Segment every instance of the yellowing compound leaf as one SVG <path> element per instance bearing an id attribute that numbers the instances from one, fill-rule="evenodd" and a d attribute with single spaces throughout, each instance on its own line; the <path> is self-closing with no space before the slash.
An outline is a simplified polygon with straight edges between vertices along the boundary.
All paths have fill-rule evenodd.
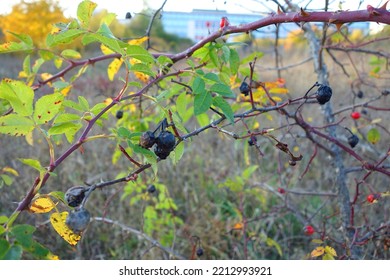
<path id="1" fill-rule="evenodd" d="M 119 59 L 114 59 L 109 65 L 107 69 L 108 77 L 110 81 L 113 81 L 115 75 L 116 75 L 120 68 L 123 62 L 123 60 Z"/>
<path id="2" fill-rule="evenodd" d="M 144 42 L 148 40 L 149 37 L 148 36 L 144 36 L 144 37 L 137 39 L 133 39 L 128 41 L 128 44 L 133 45 L 140 45 Z"/>
<path id="3" fill-rule="evenodd" d="M 326 253 L 331 255 L 335 257 L 337 256 L 337 254 L 334 248 L 330 247 L 331 246 L 327 246 L 326 245 L 325 250 Z"/>
<path id="4" fill-rule="evenodd" d="M 66 224 L 65 222 L 67 217 L 69 213 L 65 211 L 66 212 L 58 213 L 53 213 L 50 217 L 50 221 L 53 227 L 60 236 L 67 242 L 71 245 L 73 246 L 77 245 L 77 244 L 81 238 L 81 235 L 77 234 L 70 229 Z"/>
<path id="5" fill-rule="evenodd" d="M 285 94 L 289 93 L 289 90 L 285 88 L 279 88 L 273 87 L 275 88 L 271 88 L 269 91 L 269 93 L 274 94 Z"/>
<path id="6" fill-rule="evenodd" d="M 101 44 L 100 47 L 103 54 L 106 55 L 114 53 L 114 51 L 113 51 L 109 48 L 103 44 Z"/>
<path id="7" fill-rule="evenodd" d="M 235 230 L 242 230 L 243 228 L 243 223 L 239 222 L 235 224 L 232 229 Z"/>
<path id="8" fill-rule="evenodd" d="M 33 201 L 29 208 L 29 211 L 33 213 L 45 213 L 49 212 L 55 207 L 57 203 L 55 203 L 48 197 L 39 197 Z"/>
<path id="9" fill-rule="evenodd" d="M 10 173 L 11 174 L 15 176 L 19 176 L 19 173 L 14 169 L 10 167 L 6 166 L 7 167 L 3 167 L 2 170 L 4 172 Z"/>
<path id="10" fill-rule="evenodd" d="M 311 252 L 311 257 L 315 257 L 322 256 L 324 254 L 325 250 L 325 248 L 321 246 L 316 248 Z"/>

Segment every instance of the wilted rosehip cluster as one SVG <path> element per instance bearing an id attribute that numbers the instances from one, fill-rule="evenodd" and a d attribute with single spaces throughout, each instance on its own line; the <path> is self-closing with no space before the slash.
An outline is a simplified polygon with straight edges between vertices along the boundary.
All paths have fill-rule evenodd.
<path id="1" fill-rule="evenodd" d="M 87 227 L 90 221 L 90 214 L 88 210 L 83 207 L 82 203 L 85 197 L 85 193 L 89 190 L 89 187 L 79 186 L 74 186 L 67 190 L 65 194 L 65 199 L 68 205 L 75 208 L 69 213 L 66 219 L 66 225 L 73 231 L 77 233 L 83 232 Z"/>
<path id="2" fill-rule="evenodd" d="M 166 130 L 166 121 L 163 121 L 160 125 L 162 129 L 157 137 L 155 135 L 156 131 L 152 132 L 153 131 L 147 131 L 142 134 L 139 143 L 141 147 L 148 149 L 155 145 L 154 149 L 154 153 L 161 159 L 166 159 L 174 148 L 176 143 L 175 137 L 172 132 Z"/>

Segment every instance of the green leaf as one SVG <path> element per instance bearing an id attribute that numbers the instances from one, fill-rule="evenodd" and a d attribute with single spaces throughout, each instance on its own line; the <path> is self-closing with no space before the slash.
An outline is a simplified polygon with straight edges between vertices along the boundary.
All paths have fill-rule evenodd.
<path id="1" fill-rule="evenodd" d="M 199 58 L 201 61 L 202 62 L 206 61 L 209 56 L 209 51 L 210 53 L 209 49 L 207 45 L 205 45 L 205 46 L 197 50 L 193 53 L 193 57 L 195 58 Z"/>
<path id="2" fill-rule="evenodd" d="M 0 241 L 0 259 L 3 260 L 5 259 L 5 255 L 6 255 L 10 247 L 10 245 L 6 239 L 1 238 Z"/>
<path id="3" fill-rule="evenodd" d="M 13 245 L 5 254 L 3 259 L 8 260 L 20 260 L 22 256 L 23 248 L 19 245 Z"/>
<path id="4" fill-rule="evenodd" d="M 11 34 L 20 40 L 20 42 L 7 42 L 0 45 L 0 53 L 8 53 L 22 51 L 30 51 L 34 49 L 33 42 L 30 36 L 23 34 L 18 34 L 8 31 Z"/>
<path id="5" fill-rule="evenodd" d="M 65 122 L 52 126 L 48 131 L 49 136 L 54 135 L 64 134 L 70 131 L 78 131 L 81 125 L 82 124 L 76 124 L 72 122 Z"/>
<path id="6" fill-rule="evenodd" d="M 132 146 L 135 153 L 143 154 L 142 155 L 146 157 L 147 162 L 153 164 L 157 162 L 157 158 L 155 154 L 153 152 L 138 145 L 130 145 L 131 141 L 128 141 L 130 147 L 131 146 Z"/>
<path id="7" fill-rule="evenodd" d="M 241 62 L 241 64 L 247 66 L 244 64 L 248 64 L 248 63 L 253 61 L 255 57 L 256 58 L 258 59 L 261 58 L 264 54 L 261 52 L 254 52 L 252 53 L 248 56 L 244 58 Z"/>
<path id="8" fill-rule="evenodd" d="M 3 215 L 1 216 L 0 217 L 0 224 L 3 224 L 7 222 L 8 221 L 8 217 Z"/>
<path id="9" fill-rule="evenodd" d="M 19 158 L 19 162 L 20 160 L 22 163 L 27 165 L 39 171 L 40 172 L 45 171 L 45 168 L 41 166 L 40 162 L 38 160 L 25 158 Z"/>
<path id="10" fill-rule="evenodd" d="M 77 51 L 71 49 L 67 49 L 61 52 L 61 56 L 62 56 L 68 59 L 79 59 L 81 58 L 81 54 Z"/>
<path id="11" fill-rule="evenodd" d="M 24 247 L 27 248 L 31 246 L 33 241 L 32 239 L 32 235 L 35 230 L 35 227 L 30 225 L 25 224 L 23 225 L 17 225 L 11 228 L 11 232 L 15 237 L 18 242 Z"/>
<path id="12" fill-rule="evenodd" d="M 82 110 L 87 111 L 91 110 L 90 109 L 90 106 L 88 101 L 85 97 L 81 96 L 78 96 L 78 100 L 80 105 L 81 105 Z"/>
<path id="13" fill-rule="evenodd" d="M 219 68 L 220 67 L 220 63 L 216 48 L 215 49 L 214 47 L 209 50 L 209 55 L 211 60 L 215 67 Z"/>
<path id="14" fill-rule="evenodd" d="M 38 124 L 42 124 L 47 123 L 56 116 L 60 109 L 61 108 L 64 97 L 61 93 L 52 93 L 54 94 L 42 96 L 40 99 L 38 99 L 35 105 L 34 117 L 34 121 Z"/>
<path id="15" fill-rule="evenodd" d="M 164 66 L 168 64 L 172 64 L 173 63 L 172 59 L 163 55 L 162 55 L 157 58 L 157 62 L 162 66 Z"/>
<path id="16" fill-rule="evenodd" d="M 179 162 L 182 157 L 184 153 L 184 142 L 180 142 L 176 147 L 174 151 L 173 163 L 176 165 Z"/>
<path id="17" fill-rule="evenodd" d="M 0 85 L 0 99 L 4 99 L 9 101 L 15 113 L 16 113 L 20 116 L 31 116 L 33 112 L 33 108 L 32 103 L 33 105 L 34 94 L 33 90 L 22 82 L 8 79 L 3 79 Z"/>
<path id="18" fill-rule="evenodd" d="M 55 56 L 53 52 L 46 50 L 39 50 L 38 52 L 40 57 L 44 60 L 47 61 L 52 60 Z"/>
<path id="19" fill-rule="evenodd" d="M 24 136 L 34 130 L 34 123 L 31 119 L 14 114 L 10 114 L 2 117 L 0 117 L 0 133 L 7 134 L 14 136 Z"/>
<path id="20" fill-rule="evenodd" d="M 128 56 L 132 57 L 141 61 L 141 62 L 148 63 L 154 63 L 155 60 L 153 56 L 147 51 L 142 47 L 137 45 L 131 45 L 127 44 L 126 47 L 126 52 Z"/>
<path id="21" fill-rule="evenodd" d="M 187 94 L 188 93 L 184 92 L 177 97 L 176 102 L 176 110 L 178 114 L 182 117 L 183 117 L 187 108 L 188 101 Z"/>
<path id="22" fill-rule="evenodd" d="M 76 133 L 82 128 L 82 124 L 80 123 L 66 122 L 52 126 L 48 131 L 48 133 L 50 136 L 55 135 L 65 134 L 66 137 L 68 142 L 71 143 L 72 143 Z"/>
<path id="23" fill-rule="evenodd" d="M 210 121 L 208 115 L 204 113 L 202 114 L 201 114 L 197 116 L 196 117 L 198 122 L 201 127 L 209 125 Z"/>
<path id="24" fill-rule="evenodd" d="M 232 97 L 232 98 L 236 97 L 235 93 L 232 91 L 230 87 L 225 84 L 219 83 L 218 83 L 211 86 L 210 91 L 215 92 L 223 96 L 228 97 Z"/>
<path id="25" fill-rule="evenodd" d="M 230 52 L 230 56 L 229 60 L 231 73 L 234 75 L 237 74 L 240 63 L 240 60 L 239 55 L 237 51 L 233 49 L 231 49 Z"/>
<path id="26" fill-rule="evenodd" d="M 61 44 L 67 44 L 71 43 L 77 38 L 82 35 L 86 33 L 86 31 L 78 29 L 70 29 L 58 33 L 52 34 L 48 34 L 48 35 L 46 39 L 46 43 L 48 47 L 54 47 Z"/>
<path id="27" fill-rule="evenodd" d="M 151 69 L 149 66 L 143 63 L 139 63 L 132 65 L 130 69 L 131 71 L 135 71 L 143 73 L 152 77 L 154 77 L 156 75 Z"/>
<path id="28" fill-rule="evenodd" d="M 234 124 L 234 113 L 229 103 L 220 96 L 217 96 L 213 98 L 213 105 L 221 109 L 224 114 L 226 117 L 230 122 L 230 123 Z"/>
<path id="29" fill-rule="evenodd" d="M 222 51 L 223 53 L 222 58 L 225 63 L 229 62 L 230 58 L 230 52 L 231 52 L 230 48 L 225 45 L 222 46 Z"/>
<path id="30" fill-rule="evenodd" d="M 210 93 L 208 91 L 204 90 L 196 95 L 195 94 L 194 103 L 194 113 L 195 115 L 199 115 L 207 111 L 210 107 L 212 103 L 212 97 Z"/>
<path id="31" fill-rule="evenodd" d="M 0 176 L 1 178 L 7 186 L 10 186 L 12 184 L 13 180 L 11 177 L 5 174 L 1 174 Z"/>
<path id="32" fill-rule="evenodd" d="M 193 82 L 192 86 L 192 90 L 194 94 L 198 94 L 204 92 L 205 90 L 205 84 L 204 80 L 199 77 L 196 77 Z"/>
<path id="33" fill-rule="evenodd" d="M 375 128 L 371 128 L 367 133 L 367 139 L 371 144 L 375 144 L 379 142 L 381 137 L 379 130 Z"/>
<path id="34" fill-rule="evenodd" d="M 97 6 L 97 4 L 93 2 L 88 0 L 85 0 L 78 5 L 77 13 L 77 17 L 80 22 L 82 27 L 88 27 L 89 25 L 90 20 L 92 16 L 93 12 Z"/>
<path id="35" fill-rule="evenodd" d="M 282 250 L 280 245 L 274 240 L 268 237 L 266 241 L 267 245 L 271 247 L 271 246 L 275 247 L 277 251 L 280 256 L 283 256 Z"/>
<path id="36" fill-rule="evenodd" d="M 30 55 L 27 55 L 24 60 L 23 63 L 23 70 L 26 75 L 30 75 L 31 73 L 31 62 Z"/>
<path id="37" fill-rule="evenodd" d="M 38 59 L 34 62 L 34 63 L 32 67 L 32 71 L 33 73 L 37 73 L 41 66 L 44 64 L 45 60 L 41 58 L 40 58 Z"/>
<path id="38" fill-rule="evenodd" d="M 256 171 L 259 166 L 258 165 L 254 165 L 252 166 L 251 166 L 245 169 L 242 173 L 242 177 L 246 180 L 248 180 L 252 174 Z"/>
<path id="39" fill-rule="evenodd" d="M 205 79 L 210 80 L 215 82 L 220 83 L 220 80 L 217 74 L 213 73 L 206 73 L 204 76 Z"/>

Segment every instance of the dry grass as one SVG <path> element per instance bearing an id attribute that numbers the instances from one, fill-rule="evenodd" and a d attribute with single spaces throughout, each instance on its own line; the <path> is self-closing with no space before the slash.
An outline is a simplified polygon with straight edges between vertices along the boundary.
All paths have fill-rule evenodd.
<path id="1" fill-rule="evenodd" d="M 261 149 L 265 156 L 261 157 L 255 149 L 249 149 L 245 140 L 235 141 L 213 129 L 194 137 L 185 145 L 185 153 L 179 164 L 175 166 L 168 160 L 159 163 L 158 179 L 149 170 L 142 175 L 136 184 L 143 185 L 158 183 L 165 185 L 178 209 L 172 213 L 182 220 L 184 224 L 170 224 L 169 229 L 173 231 L 174 242 L 166 245 L 187 258 L 191 255 L 193 235 L 199 237 L 207 259 L 244 259 L 244 239 L 240 231 L 231 231 L 232 227 L 240 221 L 243 212 L 249 222 L 247 232 L 250 236 L 247 248 L 248 259 L 302 259 L 314 248 L 310 237 L 303 235 L 302 224 L 294 213 L 285 208 L 285 201 L 271 191 L 281 187 L 300 191 L 335 192 L 335 170 L 330 157 L 321 150 L 303 179 L 299 179 L 307 165 L 314 148 L 313 144 L 305 138 L 298 137 L 304 135 L 299 128 L 293 128 L 288 134 L 286 129 L 275 132 L 275 136 L 304 155 L 303 161 L 294 167 L 288 165 L 286 155 L 275 149 L 272 142 L 263 138 L 259 138 Z M 52 229 L 45 215 L 32 215 L 24 213 L 19 221 L 36 225 L 38 231 L 35 237 L 63 259 L 162 259 L 167 257 L 166 253 L 145 240 L 114 225 L 93 221 L 86 232 L 77 248 L 70 248 Z M 110 159 L 118 147 L 112 140 L 98 140 L 84 145 L 85 151 L 72 154 L 56 171 L 57 177 L 51 177 L 43 192 L 58 190 L 65 192 L 70 186 L 113 179 L 120 172 L 128 172 L 133 168 L 126 159 L 122 158 L 114 165 Z M 1 188 L 0 209 L 1 215 L 9 215 L 34 181 L 36 174 L 19 162 L 17 158 L 39 158 L 43 164 L 48 164 L 48 153 L 46 144 L 38 139 L 33 147 L 27 146 L 24 139 L 1 136 L 1 157 L 0 166 L 10 166 L 21 172 L 11 187 Z M 133 205 L 128 204 L 132 196 L 121 199 L 124 185 L 116 185 L 94 193 L 87 205 L 93 216 L 100 217 L 104 216 L 141 231 L 144 223 L 143 211 L 147 205 L 153 205 L 153 199 L 140 200 Z M 331 235 L 337 238 L 341 236 L 339 216 L 334 211 L 337 207 L 337 200 L 331 197 L 288 195 L 287 201 L 294 204 L 301 214 L 320 227 L 327 216 L 327 226 Z M 104 64 L 94 65 L 82 79 L 77 81 L 72 96 L 83 95 L 93 102 L 99 102 L 118 91 L 120 86 L 107 82 L 104 71 Z M 339 67 L 327 57 L 326 61 L 330 74 L 330 83 L 334 93 L 332 100 L 335 111 L 351 104 L 353 97 L 350 85 L 357 75 L 344 53 L 335 54 L 351 75 L 348 79 Z M 302 96 L 317 80 L 310 61 L 299 66 L 281 72 L 292 97 Z M 357 224 L 367 226 L 377 226 L 379 221 L 389 221 L 388 203 L 384 202 L 370 207 L 363 203 L 359 204 Z M 244 169 L 252 165 L 259 165 L 258 169 L 245 184 L 245 192 L 240 193 L 223 186 L 226 179 L 241 176 Z M 266 55 L 257 62 L 259 78 L 264 81 L 277 79 L 276 72 L 263 70 L 274 65 L 273 51 L 269 49 L 261 49 Z M 388 144 L 389 135 L 383 132 L 381 142 L 375 147 L 363 140 L 356 150 L 360 154 L 372 158 L 377 158 L 376 150 L 383 151 Z M 283 54 L 283 65 L 291 65 L 310 57 L 306 49 L 297 49 Z M 310 104 L 304 110 L 305 118 L 312 118 L 312 124 L 320 126 L 324 124 L 320 106 L 316 104 Z M 271 112 L 272 122 L 262 115 L 256 119 L 262 127 L 276 127 L 286 122 L 285 116 Z M 14 59 L 5 58 L 0 69 L 1 77 L 15 77 L 20 66 L 13 63 Z M 383 176 L 371 176 L 368 183 L 378 191 L 388 190 L 389 180 Z M 374 246 L 381 246 L 379 241 L 366 245 L 367 259 L 384 258 L 383 252 Z M 369 72 L 368 58 L 361 55 L 352 55 L 360 74 Z M 383 118 L 381 124 L 388 128 L 389 114 L 369 110 L 367 119 Z M 364 98 L 379 94 L 378 89 L 363 84 Z M 360 178 L 363 172 L 349 174 L 347 180 L 354 194 L 354 178 Z M 351 127 L 355 125 L 348 117 L 350 110 L 342 113 L 337 118 L 347 117 L 341 125 Z M 370 79 L 377 87 L 390 86 L 387 80 Z M 161 242 L 165 228 L 153 232 L 152 237 Z M 360 166 L 345 154 L 346 167 Z M 346 141 L 347 134 L 341 126 L 338 130 L 340 138 Z M 56 154 L 63 152 L 69 145 L 65 142 L 57 148 Z M 267 237 L 278 243 L 283 253 L 279 255 L 277 248 L 271 244 Z M 227 127 L 240 134 L 245 131 L 241 126 Z M 95 129 L 93 133 L 109 132 L 107 127 Z M 390 105 L 387 97 L 378 106 L 385 107 Z M 194 129 L 196 122 L 189 122 L 189 130 Z M 330 242 L 330 245 L 340 250 L 339 244 Z M 107 125 L 116 121 L 112 115 Z M 360 131 L 365 132 L 368 128 L 362 127 Z M 246 157 L 245 149 L 250 152 Z"/>

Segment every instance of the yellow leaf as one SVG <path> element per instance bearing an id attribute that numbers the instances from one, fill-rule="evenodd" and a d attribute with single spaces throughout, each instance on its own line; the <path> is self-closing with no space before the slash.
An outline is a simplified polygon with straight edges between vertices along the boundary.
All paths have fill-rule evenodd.
<path id="1" fill-rule="evenodd" d="M 253 129 L 258 129 L 260 126 L 259 122 L 256 121 L 253 126 Z"/>
<path id="2" fill-rule="evenodd" d="M 334 248 L 330 247 L 331 246 L 326 246 L 325 248 L 325 252 L 331 255 L 336 257 L 337 255 L 337 254 Z"/>
<path id="3" fill-rule="evenodd" d="M 272 99 L 277 102 L 283 101 L 282 100 L 280 97 L 276 96 L 272 97 Z"/>
<path id="4" fill-rule="evenodd" d="M 100 47 L 103 54 L 106 55 L 114 53 L 114 51 L 113 51 L 103 44 L 102 43 Z"/>
<path id="5" fill-rule="evenodd" d="M 114 77 L 119 70 L 121 66 L 123 61 L 120 59 L 114 59 L 109 65 L 107 71 L 109 80 L 112 81 L 113 81 Z"/>
<path id="6" fill-rule="evenodd" d="M 239 223 L 237 223 L 234 225 L 232 229 L 235 230 L 242 230 L 243 229 L 243 225 L 240 221 Z"/>
<path id="7" fill-rule="evenodd" d="M 324 242 L 322 240 L 318 239 L 313 239 L 311 242 L 319 244 L 322 244 Z M 298 150 L 299 150 L 299 149 L 298 148 Z"/>
<path id="8" fill-rule="evenodd" d="M 41 76 L 42 80 L 44 81 L 52 77 L 53 76 L 49 73 L 42 73 Z M 49 81 L 48 85 L 51 87 L 51 83 Z"/>
<path id="9" fill-rule="evenodd" d="M 129 61 L 131 65 L 138 64 L 138 63 L 142 63 L 143 62 L 135 58 L 130 58 Z"/>
<path id="10" fill-rule="evenodd" d="M 274 87 L 270 89 L 269 88 L 269 93 L 274 94 L 285 94 L 289 93 L 289 90 L 285 88 L 280 88 Z"/>
<path id="11" fill-rule="evenodd" d="M 144 36 L 144 37 L 137 39 L 133 39 L 129 41 L 128 40 L 128 44 L 133 45 L 139 45 L 148 40 L 148 36 Z"/>
<path id="12" fill-rule="evenodd" d="M 33 136 L 33 132 L 32 131 L 28 133 L 27 133 L 25 137 L 26 142 L 31 146 L 33 146 L 34 142 Z"/>
<path id="13" fill-rule="evenodd" d="M 325 248 L 321 246 L 316 248 L 311 252 L 311 257 L 317 257 L 323 255 L 325 251 Z"/>
<path id="14" fill-rule="evenodd" d="M 58 213 L 54 213 L 50 216 L 50 220 L 53 227 L 56 231 L 64 240 L 70 244 L 70 245 L 75 246 L 81 238 L 81 235 L 75 233 L 67 226 L 65 222 L 68 215 L 68 212 L 64 211 L 66 212 Z"/>
<path id="15" fill-rule="evenodd" d="M 29 208 L 29 211 L 33 213 L 45 213 L 49 212 L 55 207 L 57 203 L 55 203 L 48 197 L 39 197 L 33 201 Z"/>
<path id="16" fill-rule="evenodd" d="M 69 92 L 72 87 L 72 85 L 70 85 L 64 88 L 60 91 L 62 95 L 67 96 Z"/>
<path id="17" fill-rule="evenodd" d="M 149 76 L 141 72 L 135 71 L 134 73 L 137 78 L 144 83 L 147 83 L 149 79 Z"/>
<path id="18" fill-rule="evenodd" d="M 113 101 L 113 99 L 112 98 L 109 98 L 105 99 L 103 103 L 107 105 L 111 104 Z"/>
<path id="19" fill-rule="evenodd" d="M 10 167 L 6 166 L 7 167 L 2 168 L 2 171 L 10 173 L 15 176 L 19 176 L 19 173 L 14 169 Z"/>

